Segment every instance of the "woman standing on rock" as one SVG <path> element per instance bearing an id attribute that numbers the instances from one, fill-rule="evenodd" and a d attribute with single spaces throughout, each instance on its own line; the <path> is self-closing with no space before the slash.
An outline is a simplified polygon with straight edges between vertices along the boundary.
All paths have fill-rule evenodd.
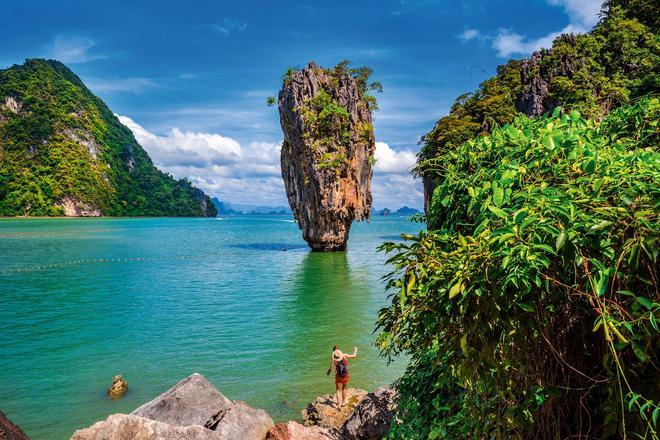
<path id="1" fill-rule="evenodd" d="M 329 375 L 334 365 L 336 371 L 335 380 L 337 400 L 339 407 L 342 407 L 346 402 L 346 389 L 349 382 L 348 363 L 346 358 L 355 358 L 357 355 L 357 347 L 354 346 L 353 354 L 344 354 L 336 344 L 333 348 L 330 367 L 327 371 L 327 375 Z"/>

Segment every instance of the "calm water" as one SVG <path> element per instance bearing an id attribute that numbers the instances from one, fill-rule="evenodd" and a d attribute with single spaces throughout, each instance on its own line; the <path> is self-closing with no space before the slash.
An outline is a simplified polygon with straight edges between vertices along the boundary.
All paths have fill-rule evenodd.
<path id="1" fill-rule="evenodd" d="M 401 232 L 414 232 L 421 227 L 404 219 L 382 218 L 352 226 L 348 253 L 317 254 L 309 252 L 295 223 L 288 218 L 272 216 L 219 219 L 122 219 L 0 220 L 0 409 L 35 439 L 67 439 L 73 431 L 117 412 L 129 412 L 195 371 L 204 375 L 227 396 L 267 410 L 277 422 L 299 417 L 299 411 L 318 394 L 333 391 L 332 377 L 325 376 L 332 344 L 338 343 L 346 352 L 357 344 L 360 356 L 351 363 L 352 385 L 371 390 L 398 377 L 403 368 L 403 360 L 388 366 L 373 347 L 374 323 L 378 309 L 387 303 L 381 278 L 387 271 L 384 255 L 375 251 L 381 241 L 394 239 Z M 104 394 L 114 374 L 122 374 L 129 384 L 129 390 L 122 400 L 110 401 Z"/>

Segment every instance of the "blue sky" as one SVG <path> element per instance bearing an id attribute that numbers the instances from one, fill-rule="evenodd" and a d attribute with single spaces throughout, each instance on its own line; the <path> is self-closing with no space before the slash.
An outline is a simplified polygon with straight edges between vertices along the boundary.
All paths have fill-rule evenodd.
<path id="1" fill-rule="evenodd" d="M 455 97 L 476 87 L 509 58 L 522 58 L 541 46 L 547 47 L 559 32 L 587 32 L 596 22 L 600 4 L 599 0 L 464 1 L 430 0 L 298 2 L 290 1 L 126 1 L 52 0 L 46 1 L 0 0 L 4 39 L 0 39 L 0 69 L 33 57 L 55 58 L 65 63 L 131 128 L 159 167 L 179 177 L 188 177 L 214 197 L 237 203 L 280 205 L 287 203 L 279 174 L 279 144 L 282 138 L 276 109 L 265 106 L 265 97 L 277 94 L 282 74 L 289 66 L 300 67 L 313 60 L 325 67 L 349 58 L 356 65 L 369 65 L 374 71 L 373 78 L 382 82 L 385 91 L 378 96 L 381 110 L 374 114 L 378 159 L 373 185 L 375 207 L 422 206 L 421 184 L 407 173 L 419 148 L 417 142 L 450 107 Z"/>

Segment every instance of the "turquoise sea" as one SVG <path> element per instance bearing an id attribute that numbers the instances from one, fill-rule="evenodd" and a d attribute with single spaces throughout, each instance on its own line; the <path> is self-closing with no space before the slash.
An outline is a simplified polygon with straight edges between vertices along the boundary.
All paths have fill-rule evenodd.
<path id="1" fill-rule="evenodd" d="M 350 369 L 353 386 L 370 390 L 393 381 L 405 367 L 403 359 L 388 365 L 374 347 L 374 323 L 378 310 L 388 302 L 381 277 L 389 271 L 384 265 L 386 256 L 375 250 L 382 241 L 395 240 L 401 232 L 417 232 L 422 226 L 400 218 L 377 217 L 370 223 L 354 223 L 347 253 L 310 253 L 296 225 L 289 216 L 240 217 L 219 219 L 0 219 L 0 409 L 34 439 L 67 439 L 74 431 L 117 412 L 128 412 L 162 392 L 193 372 L 202 373 L 227 396 L 267 410 L 277 422 L 297 418 L 306 404 L 320 394 L 334 391 L 333 378 L 325 375 L 333 343 L 349 352 L 355 344 L 360 350 Z M 105 394 L 114 374 L 122 374 L 130 386 L 123 399 L 112 401 Z"/>

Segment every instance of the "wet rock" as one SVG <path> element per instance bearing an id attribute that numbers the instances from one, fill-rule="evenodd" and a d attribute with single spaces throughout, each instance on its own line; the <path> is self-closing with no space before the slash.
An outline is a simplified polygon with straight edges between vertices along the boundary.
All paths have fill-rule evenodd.
<path id="1" fill-rule="evenodd" d="M 354 78 L 343 70 L 323 69 L 311 62 L 306 68 L 292 73 L 286 78 L 278 99 L 279 114 L 284 137 L 281 153 L 281 169 L 288 200 L 304 238 L 314 251 L 336 251 L 345 249 L 353 220 L 369 220 L 372 202 L 371 189 L 372 168 L 375 146 L 370 108 Z"/>
<path id="2" fill-rule="evenodd" d="M 217 433 L 198 425 L 188 426 L 176 426 L 134 415 L 116 414 L 110 416 L 104 421 L 98 422 L 88 428 L 76 431 L 70 440 L 175 440 L 184 439 L 207 440 L 222 440 L 226 438 Z"/>
<path id="3" fill-rule="evenodd" d="M 113 377 L 112 385 L 107 390 L 109 397 L 115 399 L 119 398 L 127 391 L 128 387 L 127 381 L 126 383 L 120 374 Z"/>
<path id="4" fill-rule="evenodd" d="M 314 426 L 308 427 L 294 421 L 290 421 L 286 423 L 281 423 L 274 426 L 267 432 L 265 439 L 268 440 L 339 440 L 343 439 L 337 430 L 322 428 L 318 426 Z"/>
<path id="5" fill-rule="evenodd" d="M 30 440 L 28 436 L 21 430 L 21 428 L 11 422 L 5 415 L 1 410 L 0 413 L 0 440 Z"/>
<path id="6" fill-rule="evenodd" d="M 302 418 L 305 426 L 319 426 L 323 428 L 341 428 L 343 424 L 351 415 L 354 409 L 363 398 L 367 395 L 366 391 L 354 388 L 348 388 L 346 395 L 346 404 L 339 408 L 337 403 L 335 394 L 329 394 L 319 397 L 313 402 L 310 403 L 306 409 L 302 411 Z"/>
<path id="7" fill-rule="evenodd" d="M 394 389 L 387 387 L 381 387 L 374 392 L 368 394 L 358 403 L 353 412 L 343 425 L 341 431 L 342 438 L 349 440 L 377 440 L 383 438 L 388 432 L 396 407 L 396 393 Z"/>

